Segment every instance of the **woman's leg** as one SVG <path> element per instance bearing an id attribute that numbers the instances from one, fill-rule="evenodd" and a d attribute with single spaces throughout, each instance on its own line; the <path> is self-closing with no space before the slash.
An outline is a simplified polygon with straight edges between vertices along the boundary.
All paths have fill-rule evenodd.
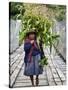
<path id="1" fill-rule="evenodd" d="M 39 82 L 39 78 L 38 77 L 40 76 L 36 75 L 36 86 L 38 86 Z"/>
<path id="2" fill-rule="evenodd" d="M 32 74 L 30 77 L 32 85 L 33 87 L 34 85 L 34 79 Z"/>

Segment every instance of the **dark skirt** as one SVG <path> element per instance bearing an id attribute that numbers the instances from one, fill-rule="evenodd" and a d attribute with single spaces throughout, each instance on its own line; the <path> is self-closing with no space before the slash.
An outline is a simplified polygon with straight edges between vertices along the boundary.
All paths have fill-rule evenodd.
<path id="1" fill-rule="evenodd" d="M 39 65 L 40 55 L 39 53 L 38 55 L 34 56 L 32 56 L 31 62 L 25 63 L 24 71 L 24 75 L 28 76 L 33 75 L 38 75 L 43 73 L 43 67 Z"/>

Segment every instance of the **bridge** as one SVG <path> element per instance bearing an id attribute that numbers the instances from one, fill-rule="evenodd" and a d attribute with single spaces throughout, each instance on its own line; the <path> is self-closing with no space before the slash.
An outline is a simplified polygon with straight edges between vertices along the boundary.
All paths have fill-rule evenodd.
<path id="1" fill-rule="evenodd" d="M 53 47 L 53 52 L 55 52 L 54 56 L 52 53 L 51 55 L 49 49 L 47 46 L 44 50 L 45 54 L 48 58 L 48 65 L 43 68 L 44 69 L 43 74 L 39 76 L 39 86 L 52 86 L 61 85 L 65 85 L 66 83 L 66 64 L 63 60 L 57 53 Z M 24 69 L 24 55 L 23 44 L 18 48 L 14 51 L 14 52 L 10 54 L 9 59 L 10 62 L 9 65 L 10 63 L 9 68 L 10 66 L 9 70 L 10 78 L 9 76 L 10 85 L 8 86 L 16 88 L 19 87 L 27 87 L 25 86 L 30 87 L 31 86 L 31 82 L 29 77 L 23 75 Z M 35 76 L 34 79 L 35 81 Z"/>

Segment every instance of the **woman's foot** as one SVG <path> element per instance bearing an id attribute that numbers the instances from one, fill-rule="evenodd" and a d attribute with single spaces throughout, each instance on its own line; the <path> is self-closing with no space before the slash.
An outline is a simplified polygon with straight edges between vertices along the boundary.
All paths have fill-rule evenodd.
<path id="1" fill-rule="evenodd" d="M 34 84 L 31 85 L 34 87 Z"/>

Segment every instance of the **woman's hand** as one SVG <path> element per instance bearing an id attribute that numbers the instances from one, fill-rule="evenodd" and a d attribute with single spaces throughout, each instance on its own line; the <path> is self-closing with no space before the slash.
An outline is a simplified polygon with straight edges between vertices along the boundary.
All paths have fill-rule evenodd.
<path id="1" fill-rule="evenodd" d="M 31 40 L 30 43 L 33 44 L 34 42 L 34 40 Z"/>

